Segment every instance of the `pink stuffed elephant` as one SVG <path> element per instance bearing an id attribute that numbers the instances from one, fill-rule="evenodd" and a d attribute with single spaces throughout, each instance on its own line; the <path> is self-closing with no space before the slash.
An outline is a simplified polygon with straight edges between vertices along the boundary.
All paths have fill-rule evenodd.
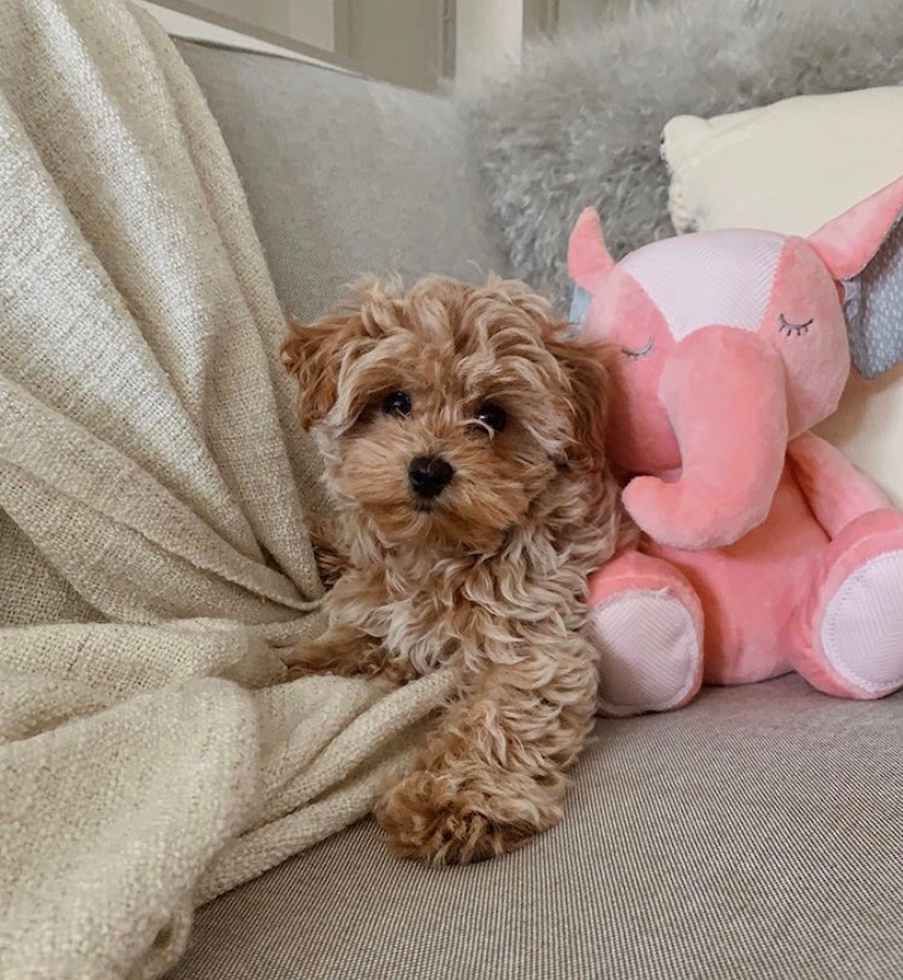
<path id="1" fill-rule="evenodd" d="M 819 690 L 842 698 L 876 699 L 903 687 L 903 515 L 833 447 L 806 431 L 835 411 L 852 363 L 846 318 L 856 281 L 891 234 L 896 238 L 903 201 L 903 179 L 849 210 L 807 239 L 749 230 L 697 233 L 647 245 L 616 264 L 606 250 L 597 213 L 585 210 L 571 234 L 568 259 L 570 274 L 590 298 L 582 335 L 614 343 L 622 352 L 615 370 L 618 391 L 611 419 L 611 459 L 627 476 L 623 502 L 644 533 L 640 551 L 624 555 L 595 575 L 591 586 L 592 616 L 601 656 L 600 711 L 614 716 L 675 708 L 692 700 L 702 683 L 741 684 L 796 671 Z"/>

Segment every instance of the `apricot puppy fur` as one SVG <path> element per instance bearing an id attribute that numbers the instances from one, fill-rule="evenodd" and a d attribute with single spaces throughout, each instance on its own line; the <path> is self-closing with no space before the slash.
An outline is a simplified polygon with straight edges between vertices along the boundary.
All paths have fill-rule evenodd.
<path id="1" fill-rule="evenodd" d="M 337 313 L 308 325 L 293 324 L 283 348 L 283 364 L 297 378 L 300 419 L 321 447 L 340 528 L 327 562 L 338 579 L 327 600 L 330 625 L 323 637 L 299 646 L 289 659 L 297 673 L 382 674 L 399 683 L 449 664 L 457 671 L 457 694 L 411 772 L 379 801 L 375 812 L 396 854 L 451 863 L 482 859 L 511 849 L 561 820 L 567 768 L 581 750 L 593 718 L 598 678 L 586 632 L 586 575 L 612 557 L 623 531 L 615 484 L 606 469 L 604 445 L 608 388 L 607 351 L 575 341 L 545 301 L 520 282 L 492 279 L 479 289 L 447 278 L 428 278 L 405 293 L 397 282 L 364 281 Z"/>

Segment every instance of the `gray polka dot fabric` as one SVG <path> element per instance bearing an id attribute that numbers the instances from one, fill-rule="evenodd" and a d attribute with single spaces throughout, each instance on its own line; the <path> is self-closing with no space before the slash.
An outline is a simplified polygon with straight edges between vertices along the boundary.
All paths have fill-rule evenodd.
<path id="1" fill-rule="evenodd" d="M 848 326 L 852 360 L 855 367 L 865 378 L 872 379 L 889 370 L 903 359 L 903 220 L 899 220 L 873 259 L 859 276 L 845 282 L 846 296 L 844 308 Z"/>
<path id="2" fill-rule="evenodd" d="M 575 285 L 570 306 L 569 317 L 570 322 L 576 329 L 577 333 L 582 326 L 588 313 L 591 302 L 591 294 L 578 285 Z"/>

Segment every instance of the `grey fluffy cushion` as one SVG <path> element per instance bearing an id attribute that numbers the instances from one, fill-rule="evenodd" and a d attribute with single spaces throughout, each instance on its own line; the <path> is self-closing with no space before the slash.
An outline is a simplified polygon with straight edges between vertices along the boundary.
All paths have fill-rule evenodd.
<path id="1" fill-rule="evenodd" d="M 549 293 L 565 309 L 571 292 L 565 268 L 566 239 L 572 223 L 583 206 L 595 205 L 603 215 L 608 245 L 617 257 L 644 243 L 674 233 L 667 214 L 667 173 L 659 155 L 662 126 L 677 113 L 708 116 L 770 103 L 793 95 L 851 90 L 903 82 L 903 2 L 895 0 L 670 0 L 653 6 L 635 6 L 609 13 L 582 34 L 528 48 L 521 72 L 492 84 L 466 106 L 473 141 L 493 217 L 515 274 Z"/>

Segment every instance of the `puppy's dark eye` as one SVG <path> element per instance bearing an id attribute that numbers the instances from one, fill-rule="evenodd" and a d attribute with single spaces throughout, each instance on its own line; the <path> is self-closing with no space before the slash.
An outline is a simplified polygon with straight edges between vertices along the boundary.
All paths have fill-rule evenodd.
<path id="1" fill-rule="evenodd" d="M 382 410 L 385 414 L 394 416 L 400 418 L 410 416 L 412 411 L 412 403 L 410 395 L 404 391 L 399 390 L 388 393 L 384 398 L 382 404 Z"/>
<path id="2" fill-rule="evenodd" d="M 496 432 L 502 432 L 505 428 L 507 424 L 508 418 L 506 411 L 500 406 L 490 402 L 486 402 L 477 411 L 475 416 L 477 420 Z"/>

